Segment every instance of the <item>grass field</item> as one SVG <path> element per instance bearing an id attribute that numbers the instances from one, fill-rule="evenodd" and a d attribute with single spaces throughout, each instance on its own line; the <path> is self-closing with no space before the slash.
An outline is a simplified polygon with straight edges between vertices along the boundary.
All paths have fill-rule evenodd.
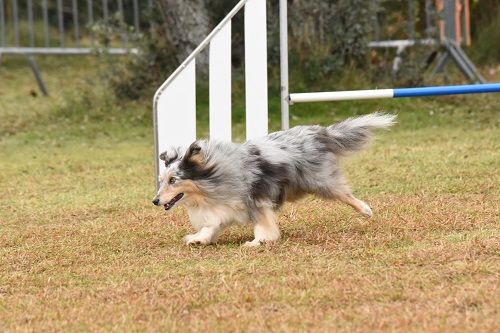
<path id="1" fill-rule="evenodd" d="M 240 245 L 253 236 L 251 228 L 231 228 L 214 247 L 186 247 L 181 238 L 191 230 L 185 211 L 179 208 L 168 214 L 149 203 L 153 195 L 152 136 L 149 101 L 117 104 L 94 79 L 101 66 L 91 59 L 45 60 L 40 63 L 52 96 L 47 98 L 31 96 L 38 90 L 23 60 L 7 59 L 0 70 L 0 331 L 203 331 L 367 332 L 376 331 L 495 332 L 500 326 L 500 95 L 486 95 L 293 106 L 292 124 L 318 123 L 327 124 L 351 115 L 380 110 L 399 113 L 399 123 L 392 131 L 382 134 L 370 149 L 346 161 L 346 169 L 357 196 L 370 203 L 375 214 L 372 220 L 363 219 L 342 204 L 310 198 L 285 206 L 279 217 L 283 238 L 278 243 L 247 250 Z M 271 99 L 271 129 L 279 127 L 277 98 Z M 243 124 L 239 124 L 234 132 L 241 139 Z M 242 118 L 238 101 L 235 117 Z"/>

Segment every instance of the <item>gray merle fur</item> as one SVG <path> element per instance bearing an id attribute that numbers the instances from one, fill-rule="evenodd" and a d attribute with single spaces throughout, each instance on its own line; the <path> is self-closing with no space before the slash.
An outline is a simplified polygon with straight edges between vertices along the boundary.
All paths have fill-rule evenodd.
<path id="1" fill-rule="evenodd" d="M 246 207 L 248 218 L 253 221 L 262 207 L 271 207 L 277 210 L 284 202 L 309 194 L 315 194 L 325 198 L 335 198 L 345 195 L 350 197 L 351 193 L 339 164 L 339 158 L 362 149 L 372 138 L 374 130 L 387 128 L 393 124 L 395 119 L 394 115 L 375 113 L 355 118 L 351 118 L 327 127 L 317 126 L 298 126 L 288 130 L 276 132 L 260 138 L 250 140 L 242 144 L 226 142 L 201 140 L 196 141 L 182 154 L 179 149 L 163 153 L 161 157 L 173 165 L 173 173 L 182 179 L 189 179 L 195 182 L 208 199 L 219 205 L 228 202 L 240 202 Z"/>

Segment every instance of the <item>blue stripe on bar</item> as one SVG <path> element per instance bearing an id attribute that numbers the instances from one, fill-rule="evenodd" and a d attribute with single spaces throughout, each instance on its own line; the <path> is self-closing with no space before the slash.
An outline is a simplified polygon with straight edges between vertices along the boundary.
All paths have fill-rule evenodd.
<path id="1" fill-rule="evenodd" d="M 431 96 L 440 95 L 466 94 L 483 93 L 500 92 L 500 83 L 493 83 L 489 84 L 481 84 L 465 85 L 443 86 L 430 87 L 408 88 L 404 88 L 394 89 L 394 98 L 405 97 Z"/>

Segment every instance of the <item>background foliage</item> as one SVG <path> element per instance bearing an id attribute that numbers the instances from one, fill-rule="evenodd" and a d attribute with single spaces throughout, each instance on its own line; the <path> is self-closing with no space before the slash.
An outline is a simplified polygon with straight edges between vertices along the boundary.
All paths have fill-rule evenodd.
<path id="1" fill-rule="evenodd" d="M 382 39 L 408 39 L 407 1 L 384 1 L 376 2 L 368 0 L 289 0 L 289 56 L 292 79 L 297 87 L 313 85 L 317 82 L 339 77 L 354 69 L 373 85 L 411 86 L 433 83 L 441 78 L 428 78 L 428 62 L 438 49 L 431 47 L 420 47 L 408 48 L 403 55 L 404 65 L 396 75 L 392 74 L 391 68 L 395 50 L 369 50 L 367 44 L 373 37 L 374 18 L 377 12 Z M 168 35 L 174 35 L 182 29 L 182 20 L 175 26 L 166 26 L 160 12 L 156 11 L 148 19 L 149 29 L 145 29 L 140 44 L 144 51 L 141 55 L 115 67 L 106 77 L 119 97 L 135 99 L 145 94 L 151 94 L 150 87 L 157 87 L 179 63 L 179 48 L 192 49 L 192 45 L 183 46 L 173 42 Z M 473 48 L 467 50 L 479 64 L 496 62 L 500 59 L 500 43 L 493 42 L 500 40 L 500 7 L 498 2 L 490 0 L 472 1 Z M 278 1 L 268 1 L 268 56 L 271 66 L 279 63 L 279 15 Z M 227 0 L 206 0 L 184 3 L 192 7 L 196 5 L 196 15 L 208 15 L 210 27 L 214 27 L 227 13 L 235 2 Z M 236 84 L 243 82 L 237 73 L 242 73 L 244 64 L 243 15 L 239 14 L 233 20 L 233 41 L 232 58 Z M 424 7 L 420 2 L 415 1 L 415 38 L 427 37 Z M 271 81 L 279 75 L 276 70 L 270 69 Z M 157 0 L 159 4 L 170 0 Z M 206 72 L 200 65 L 202 75 Z M 434 29 L 428 33 L 435 35 Z"/>

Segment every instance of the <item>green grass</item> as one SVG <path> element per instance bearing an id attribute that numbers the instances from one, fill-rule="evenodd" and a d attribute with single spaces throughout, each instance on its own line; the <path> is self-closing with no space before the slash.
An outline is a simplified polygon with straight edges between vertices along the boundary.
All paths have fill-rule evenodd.
<path id="1" fill-rule="evenodd" d="M 101 67 L 94 59 L 48 59 L 39 61 L 52 97 L 31 97 L 37 87 L 22 59 L 7 58 L 0 67 L 0 289 L 0 331 L 341 331 L 345 332 L 362 331 L 494 331 L 499 325 L 499 288 L 500 143 L 498 95 L 459 96 L 442 98 L 293 105 L 292 124 L 330 123 L 352 115 L 376 111 L 397 112 L 400 123 L 390 132 L 382 133 L 370 149 L 344 162 L 356 195 L 370 203 L 376 216 L 371 220 L 362 219 L 346 206 L 309 197 L 284 207 L 279 220 L 284 237 L 278 243 L 250 251 L 239 246 L 253 236 L 250 228 L 233 228 L 224 234 L 217 246 L 186 247 L 181 237 L 191 231 L 185 210 L 178 209 L 169 214 L 149 204 L 153 194 L 152 138 L 149 98 L 134 103 L 117 103 L 95 78 Z M 271 129 L 279 128 L 279 105 L 274 93 L 270 101 Z M 234 119 L 243 119 L 243 99 L 237 98 Z M 243 138 L 241 122 L 235 132 L 237 138 Z M 202 97 L 200 114 L 208 105 Z M 206 125 L 200 127 L 200 134 L 206 133 Z"/>

